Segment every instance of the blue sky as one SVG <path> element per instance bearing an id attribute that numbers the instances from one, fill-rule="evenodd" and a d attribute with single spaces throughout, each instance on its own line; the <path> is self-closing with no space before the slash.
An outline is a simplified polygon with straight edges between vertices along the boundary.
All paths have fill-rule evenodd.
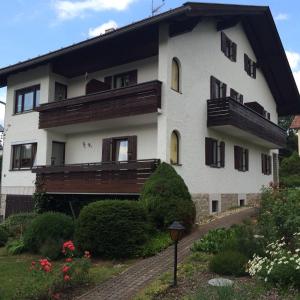
<path id="1" fill-rule="evenodd" d="M 8 1 L 0 0 L 0 30 L 1 34 L 0 47 L 0 68 L 72 44 L 86 39 L 102 32 L 105 28 L 115 26 L 119 27 L 151 15 L 151 0 L 12 0 Z M 238 0 L 234 1 L 228 0 L 219 0 L 214 2 L 261 5 L 267 5 L 271 8 L 278 29 L 296 78 L 300 87 L 300 0 L 250 0 Z M 161 12 L 181 5 L 187 1 L 173 0 L 167 0 Z M 6 90 L 0 88 L 0 100 L 5 100 Z M 0 105 L 0 123 L 3 123 L 3 107 Z M 160 4 L 162 0 L 154 0 L 155 6 Z M 215 1 L 200 1 L 204 2 L 213 2 Z"/>

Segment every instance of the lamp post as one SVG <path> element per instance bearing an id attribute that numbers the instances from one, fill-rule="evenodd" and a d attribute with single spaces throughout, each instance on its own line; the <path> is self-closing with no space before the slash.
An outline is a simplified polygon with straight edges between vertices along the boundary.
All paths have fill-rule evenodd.
<path id="1" fill-rule="evenodd" d="M 180 224 L 179 222 L 175 221 L 168 227 L 172 241 L 174 241 L 174 275 L 173 286 L 177 286 L 177 257 L 178 243 L 181 238 L 182 238 L 185 227 Z"/>

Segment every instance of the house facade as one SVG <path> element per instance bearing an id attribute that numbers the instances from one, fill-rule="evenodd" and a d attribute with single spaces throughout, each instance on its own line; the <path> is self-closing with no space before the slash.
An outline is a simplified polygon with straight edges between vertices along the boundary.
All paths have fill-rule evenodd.
<path id="1" fill-rule="evenodd" d="M 111 195 L 138 195 L 145 181 L 161 161 L 170 162 L 185 181 L 196 204 L 198 220 L 205 215 L 226 210 L 235 206 L 257 203 L 262 186 L 278 181 L 278 149 L 285 146 L 285 133 L 277 124 L 280 115 L 300 112 L 300 97 L 268 7 L 187 3 L 181 7 L 121 28 L 87 41 L 0 70 L 0 86 L 7 86 L 7 91 L 1 196 L 1 212 L 7 215 L 22 210 L 29 210 L 32 206 L 32 195 L 37 190 L 52 194 Z"/>

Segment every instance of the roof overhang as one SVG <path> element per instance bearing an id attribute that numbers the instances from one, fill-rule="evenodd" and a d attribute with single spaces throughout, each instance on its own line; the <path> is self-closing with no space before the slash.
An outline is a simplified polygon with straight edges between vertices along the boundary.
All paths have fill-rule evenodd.
<path id="1" fill-rule="evenodd" d="M 20 72 L 45 64 L 51 63 L 53 71 L 68 77 L 77 76 L 87 71 L 91 72 L 97 69 L 125 63 L 131 59 L 140 59 L 158 54 L 158 26 L 162 23 L 178 24 L 193 28 L 194 20 L 204 18 L 213 18 L 217 20 L 217 30 L 221 30 L 234 25 L 239 22 L 242 24 L 257 58 L 258 66 L 262 71 L 264 75 L 276 102 L 279 115 L 300 114 L 300 96 L 273 18 L 270 9 L 265 6 L 257 6 L 187 2 L 182 6 L 173 10 L 139 21 L 106 34 L 50 53 L 42 56 L 0 69 L 0 87 L 7 85 L 7 79 L 10 75 Z M 97 53 L 101 54 L 96 63 L 94 58 Z M 124 55 L 118 55 L 120 50 L 123 45 Z M 84 68 L 79 68 L 80 62 L 84 62 Z M 192 19 L 192 23 L 183 23 Z M 138 46 L 140 51 L 133 51 Z M 76 61 L 77 68 L 74 67 Z"/>

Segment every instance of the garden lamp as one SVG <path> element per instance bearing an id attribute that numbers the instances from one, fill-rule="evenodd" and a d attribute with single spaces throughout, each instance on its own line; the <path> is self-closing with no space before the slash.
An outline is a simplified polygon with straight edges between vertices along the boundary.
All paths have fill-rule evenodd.
<path id="1" fill-rule="evenodd" d="M 174 277 L 173 286 L 177 286 L 177 248 L 179 240 L 182 238 L 185 227 L 180 224 L 179 222 L 175 221 L 168 227 L 172 241 L 174 241 Z"/>

